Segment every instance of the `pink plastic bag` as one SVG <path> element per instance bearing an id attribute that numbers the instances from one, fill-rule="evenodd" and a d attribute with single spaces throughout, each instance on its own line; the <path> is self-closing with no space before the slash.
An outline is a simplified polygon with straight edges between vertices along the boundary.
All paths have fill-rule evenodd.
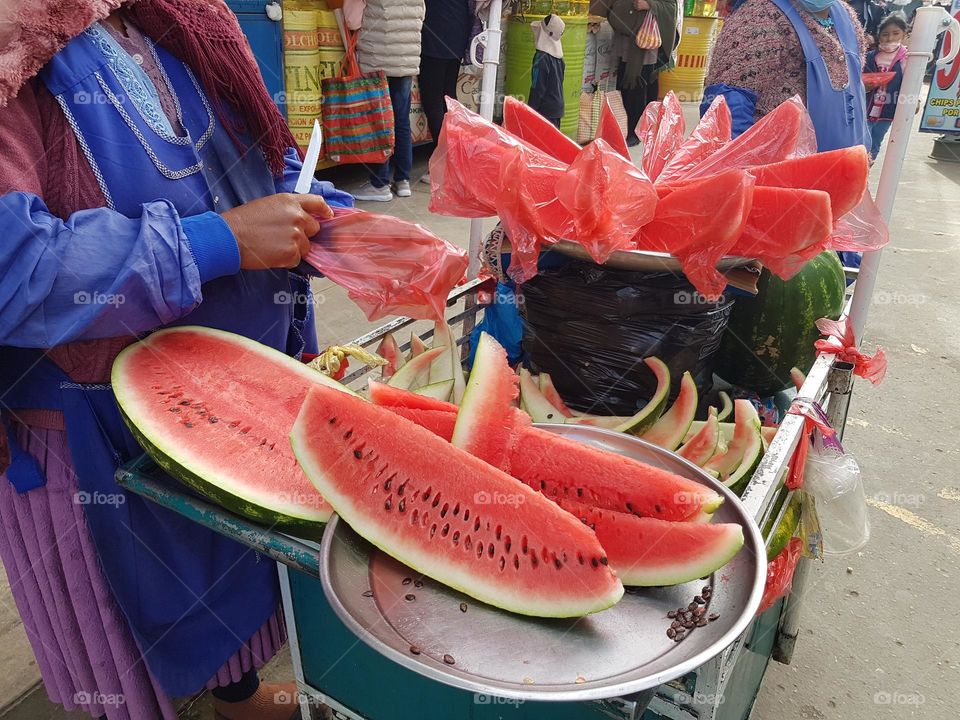
<path id="1" fill-rule="evenodd" d="M 876 385 L 884 379 L 887 368 L 887 362 L 884 349 L 879 345 L 873 357 L 859 350 L 852 326 L 846 319 L 838 321 L 827 318 L 821 318 L 816 321 L 817 329 L 829 339 L 816 340 L 815 346 L 819 353 L 835 353 L 840 360 L 854 365 L 854 374 L 866 379 Z"/>
<path id="2" fill-rule="evenodd" d="M 701 163 L 730 142 L 732 131 L 732 118 L 724 97 L 721 95 L 716 97 L 698 124 L 667 163 L 657 178 L 657 182 L 668 182 L 672 179 L 679 178 L 692 168 Z"/>
<path id="3" fill-rule="evenodd" d="M 798 537 L 792 537 L 786 547 L 772 560 L 768 563 L 766 583 L 757 614 L 761 614 L 770 608 L 778 599 L 788 596 L 792 590 L 792 582 L 797 564 L 803 552 L 803 541 Z"/>
<path id="4" fill-rule="evenodd" d="M 658 198 L 653 185 L 643 172 L 602 139 L 598 139 L 586 146 L 556 184 L 556 191 L 559 201 L 569 212 L 573 220 L 573 238 L 586 248 L 595 262 L 603 264 L 614 251 L 634 249 L 637 229 L 651 221 L 655 214 Z"/>
<path id="5" fill-rule="evenodd" d="M 648 104 L 636 129 L 637 134 L 642 144 L 641 167 L 650 179 L 656 182 L 662 170 L 683 144 L 685 133 L 685 123 L 681 105 L 674 93 L 670 90 L 661 102 L 655 102 Z"/>
<path id="6" fill-rule="evenodd" d="M 321 230 L 312 240 L 306 262 L 348 291 L 348 295 L 364 312 L 370 321 L 390 315 L 405 315 L 418 319 L 443 319 L 448 295 L 463 276 L 468 264 L 467 252 L 436 236 L 422 226 L 393 217 L 356 210 L 334 209 L 334 219 L 321 221 Z"/>
<path id="7" fill-rule="evenodd" d="M 880 249 L 889 243 L 889 227 L 867 189 L 859 205 L 846 214 L 835 224 L 829 246 L 832 250 L 865 252 Z"/>
<path id="8" fill-rule="evenodd" d="M 506 162 L 515 160 L 515 148 L 523 148 L 530 162 L 546 168 L 565 170 L 567 165 L 532 147 L 510 133 L 470 111 L 454 99 L 447 98 L 448 111 L 445 116 L 439 142 L 429 164 L 431 187 L 430 211 L 438 214 L 469 218 L 488 217 L 498 214 L 497 199 L 501 192 L 500 180 L 502 168 Z"/>

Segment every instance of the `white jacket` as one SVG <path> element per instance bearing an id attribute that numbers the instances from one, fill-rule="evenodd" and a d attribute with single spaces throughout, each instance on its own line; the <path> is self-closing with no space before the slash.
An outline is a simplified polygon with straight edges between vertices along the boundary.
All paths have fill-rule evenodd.
<path id="1" fill-rule="evenodd" d="M 388 77 L 404 77 L 417 75 L 419 71 L 422 26 L 425 14 L 424 0 L 366 0 L 357 47 L 359 64 L 363 72 L 383 71 Z"/>

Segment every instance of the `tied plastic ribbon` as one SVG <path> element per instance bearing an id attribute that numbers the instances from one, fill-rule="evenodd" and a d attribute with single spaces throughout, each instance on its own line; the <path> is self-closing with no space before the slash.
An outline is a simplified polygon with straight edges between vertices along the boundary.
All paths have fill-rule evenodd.
<path id="1" fill-rule="evenodd" d="M 883 380 L 887 367 L 887 362 L 884 349 L 878 346 L 877 350 L 873 356 L 862 352 L 858 348 L 853 329 L 846 321 L 837 321 L 826 318 L 816 320 L 816 325 L 821 334 L 828 337 L 815 341 L 815 347 L 819 353 L 835 354 L 838 359 L 854 366 L 854 374 L 864 378 L 876 385 Z"/>

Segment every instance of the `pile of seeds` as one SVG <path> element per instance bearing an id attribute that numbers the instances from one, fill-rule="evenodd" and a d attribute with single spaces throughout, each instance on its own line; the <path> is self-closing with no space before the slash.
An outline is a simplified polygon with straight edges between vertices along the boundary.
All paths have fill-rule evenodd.
<path id="1" fill-rule="evenodd" d="M 709 605 L 713 594 L 713 589 L 709 586 L 704 586 L 700 594 L 694 597 L 692 602 L 685 607 L 680 607 L 667 613 L 667 618 L 672 620 L 670 626 L 666 631 L 666 635 L 675 642 L 679 642 L 689 635 L 696 627 L 704 627 L 710 622 L 714 622 L 719 618 L 719 614 L 715 613 L 708 614 Z"/>

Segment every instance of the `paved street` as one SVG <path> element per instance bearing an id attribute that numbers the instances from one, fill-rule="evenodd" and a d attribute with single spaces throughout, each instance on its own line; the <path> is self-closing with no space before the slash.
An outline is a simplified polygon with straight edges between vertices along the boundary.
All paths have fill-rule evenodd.
<path id="1" fill-rule="evenodd" d="M 880 387 L 858 382 L 844 444 L 861 462 L 870 506 L 872 541 L 859 555 L 817 566 L 803 601 L 803 628 L 791 666 L 771 665 L 753 716 L 758 720 L 875 720 L 913 718 L 944 720 L 958 716 L 956 690 L 960 685 L 960 625 L 954 617 L 960 588 L 960 458 L 955 439 L 960 432 L 957 395 L 960 386 L 960 166 L 927 159 L 934 136 L 913 135 L 892 224 L 892 246 L 885 254 L 866 338 L 868 350 L 878 343 L 887 349 L 890 371 Z M 1 716 L 13 720 L 50 720 L 72 717 L 51 706 L 36 688 L 39 676 L 3 576 L 0 582 L 0 646 L 4 649 L 0 674 L 0 710 L 26 693 L 24 702 Z M 323 282 L 318 324 L 322 344 L 346 341 L 371 327 L 340 289 Z M 365 203 L 364 209 L 389 213 L 420 222 L 451 241 L 467 246 L 468 221 L 437 217 L 427 211 L 428 187 L 414 182 L 414 197 L 383 204 Z M 286 654 L 267 673 L 277 678 L 292 675 Z M 210 709 L 203 701 L 186 713 L 192 718 L 210 718 Z M 348 174 L 356 186 L 364 178 L 355 171 Z M 688 123 L 696 114 L 690 105 Z"/>

